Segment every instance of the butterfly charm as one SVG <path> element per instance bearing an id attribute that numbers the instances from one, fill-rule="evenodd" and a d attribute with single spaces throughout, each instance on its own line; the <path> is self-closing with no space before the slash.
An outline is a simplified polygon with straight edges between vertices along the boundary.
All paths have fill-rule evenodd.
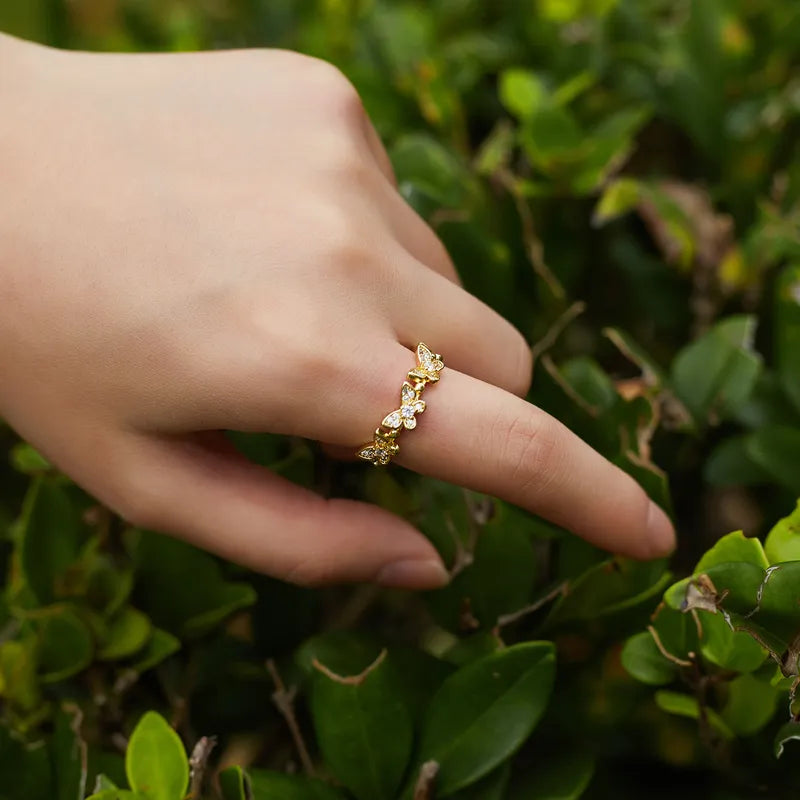
<path id="1" fill-rule="evenodd" d="M 423 343 L 419 343 L 417 349 L 417 354 L 418 366 L 408 374 L 413 377 L 426 381 L 435 382 L 439 380 L 439 374 L 445 366 L 440 355 L 434 353 Z"/>
<path id="2" fill-rule="evenodd" d="M 387 415 L 382 421 L 382 425 L 393 430 L 397 430 L 404 426 L 407 430 L 415 428 L 417 423 L 415 414 L 424 412 L 426 405 L 424 400 L 420 399 L 414 387 L 410 383 L 405 381 L 401 389 L 401 403 L 400 408 Z"/>
<path id="3" fill-rule="evenodd" d="M 398 451 L 400 447 L 391 439 L 385 439 L 376 434 L 374 441 L 362 447 L 357 454 L 362 459 L 372 462 L 374 466 L 383 465 L 387 465 Z"/>

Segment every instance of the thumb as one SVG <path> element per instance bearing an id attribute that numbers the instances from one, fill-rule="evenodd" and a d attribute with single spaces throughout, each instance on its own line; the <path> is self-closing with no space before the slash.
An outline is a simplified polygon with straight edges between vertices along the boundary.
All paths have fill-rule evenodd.
<path id="1" fill-rule="evenodd" d="M 427 590 L 444 585 L 449 577 L 434 547 L 423 535 L 399 517 L 370 504 L 342 499 L 325 499 L 243 458 L 219 432 L 176 438 L 146 436 L 135 439 L 132 463 L 139 496 L 131 499 L 134 524 L 175 535 L 230 560 L 281 579 L 306 586 L 342 582 L 375 581 L 385 585 Z"/>

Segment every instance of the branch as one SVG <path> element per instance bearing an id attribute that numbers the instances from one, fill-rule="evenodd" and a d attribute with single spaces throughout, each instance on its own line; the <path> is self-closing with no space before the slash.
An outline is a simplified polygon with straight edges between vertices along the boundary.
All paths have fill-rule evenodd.
<path id="1" fill-rule="evenodd" d="M 273 701 L 286 722 L 303 766 L 305 773 L 310 776 L 315 776 L 315 770 L 294 712 L 293 701 L 296 691 L 295 687 L 287 691 L 273 659 L 268 659 L 266 665 L 276 689 L 272 696 Z"/>

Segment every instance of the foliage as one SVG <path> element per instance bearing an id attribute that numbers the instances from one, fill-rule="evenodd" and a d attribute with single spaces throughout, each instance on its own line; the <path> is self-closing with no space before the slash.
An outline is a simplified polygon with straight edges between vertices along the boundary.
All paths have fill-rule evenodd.
<path id="1" fill-rule="evenodd" d="M 800 731 L 798 704 L 790 701 L 800 669 L 800 511 L 791 512 L 800 493 L 800 187 L 796 3 L 752 0 L 497 0 L 203 0 L 7 0 L 0 7 L 0 28 L 61 46 L 121 50 L 284 45 L 332 60 L 353 80 L 389 148 L 402 192 L 444 240 L 468 288 L 519 326 L 537 357 L 531 397 L 637 480 L 677 521 L 681 542 L 673 563 L 640 564 L 599 552 L 548 523 L 502 503 L 405 473 L 331 463 L 304 442 L 232 434 L 243 451 L 301 482 L 380 503 L 418 523 L 455 571 L 450 587 L 423 596 L 364 587 L 311 592 L 251 574 L 152 532 L 130 530 L 1 427 L 0 508 L 6 581 L 0 605 L 0 799 L 105 798 L 370 798 L 449 798 L 684 797 L 711 800 L 796 796 L 799 778 L 787 766 Z"/>

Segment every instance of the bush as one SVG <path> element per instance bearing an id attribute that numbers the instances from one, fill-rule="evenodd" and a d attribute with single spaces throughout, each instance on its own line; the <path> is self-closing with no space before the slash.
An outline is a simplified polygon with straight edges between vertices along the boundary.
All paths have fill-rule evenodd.
<path id="1" fill-rule="evenodd" d="M 179 800 L 183 797 L 380 800 L 449 797 L 465 800 L 675 797 L 723 800 L 794 796 L 800 783 L 781 754 L 800 736 L 795 692 L 800 671 L 800 423 L 800 178 L 796 33 L 800 10 L 794 2 L 625 0 L 427 0 L 222 0 L 212 3 L 142 0 L 7 0 L 0 9 L 0 28 L 62 46 L 122 50 L 281 45 L 334 61 L 355 83 L 390 150 L 403 194 L 445 241 L 468 288 L 516 324 L 532 343 L 536 366 L 531 398 L 634 477 L 677 519 L 681 545 L 672 562 L 638 563 L 610 556 L 511 506 L 404 472 L 330 463 L 307 442 L 233 435 L 244 451 L 297 481 L 378 503 L 415 521 L 440 550 L 456 576 L 447 588 L 422 596 L 366 586 L 313 592 L 254 575 L 154 532 L 127 529 L 4 428 L 0 429 L 10 459 L 0 466 L 0 523 L 6 529 L 0 655 L 0 797 L 10 800 L 95 797 Z"/>

